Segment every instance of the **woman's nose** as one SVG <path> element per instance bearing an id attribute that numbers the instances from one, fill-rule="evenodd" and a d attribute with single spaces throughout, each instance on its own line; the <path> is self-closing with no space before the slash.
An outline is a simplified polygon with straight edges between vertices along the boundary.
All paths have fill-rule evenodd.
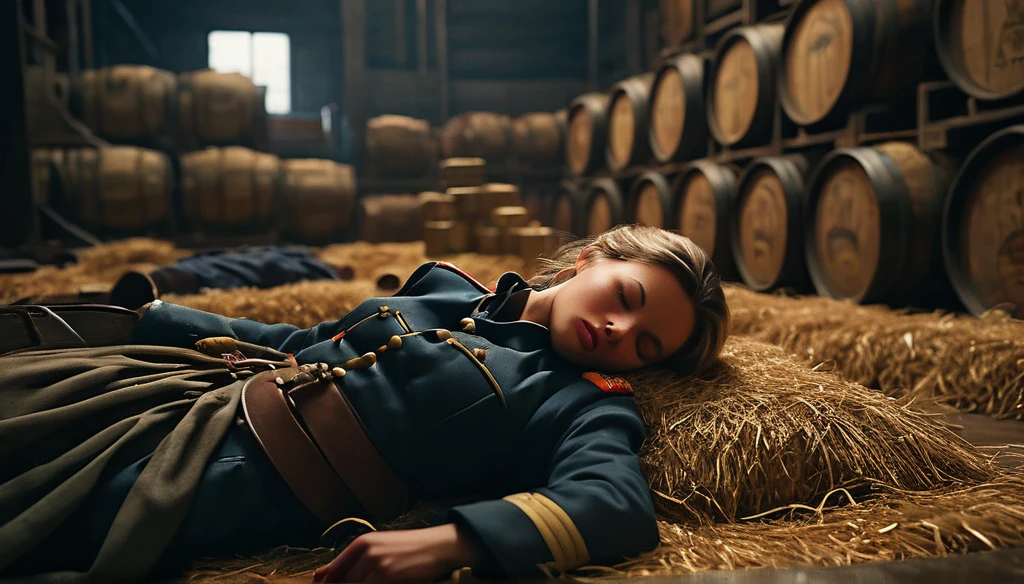
<path id="1" fill-rule="evenodd" d="M 627 334 L 631 325 L 627 321 L 621 320 L 613 323 L 612 321 L 608 321 L 604 327 L 604 331 L 607 341 L 611 344 L 615 344 Z"/>

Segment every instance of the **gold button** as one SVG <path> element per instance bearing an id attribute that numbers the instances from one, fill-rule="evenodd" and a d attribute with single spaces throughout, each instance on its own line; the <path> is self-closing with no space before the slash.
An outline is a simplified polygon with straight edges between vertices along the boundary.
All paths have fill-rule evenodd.
<path id="1" fill-rule="evenodd" d="M 473 354 L 479 361 L 483 362 L 486 358 L 487 353 L 485 349 L 479 348 L 475 348 L 477 349 L 473 349 Z"/>
<path id="2" fill-rule="evenodd" d="M 452 335 L 450 331 L 444 329 L 440 329 L 436 331 L 436 335 L 438 340 L 445 341 L 452 338 Z"/>
<path id="3" fill-rule="evenodd" d="M 381 353 L 385 352 L 388 348 L 387 345 L 381 345 L 376 351 L 376 353 Z"/>
<path id="4" fill-rule="evenodd" d="M 475 326 L 475 321 L 471 318 L 467 317 L 462 319 L 460 323 L 464 332 L 474 332 L 476 327 Z"/>
<path id="5" fill-rule="evenodd" d="M 341 367 L 334 367 L 331 371 L 332 376 L 339 378 L 344 377 L 346 373 L 345 369 Z"/>
<path id="6" fill-rule="evenodd" d="M 403 341 L 401 337 L 397 335 L 393 335 L 389 340 L 386 346 L 391 349 L 397 349 L 402 347 Z"/>
<path id="7" fill-rule="evenodd" d="M 376 355 L 372 352 L 368 352 L 361 357 L 367 363 L 368 363 L 367 367 L 371 366 L 375 364 L 377 359 Z"/>

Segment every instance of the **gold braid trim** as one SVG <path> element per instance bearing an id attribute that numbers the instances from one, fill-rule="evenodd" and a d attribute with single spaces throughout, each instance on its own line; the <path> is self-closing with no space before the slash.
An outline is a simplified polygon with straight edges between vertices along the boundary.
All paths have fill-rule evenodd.
<path id="1" fill-rule="evenodd" d="M 521 509 L 536 526 L 552 555 L 555 567 L 563 572 L 583 566 L 589 561 L 589 555 L 582 536 L 571 519 L 565 511 L 550 499 L 538 493 L 517 493 L 503 498 Z"/>

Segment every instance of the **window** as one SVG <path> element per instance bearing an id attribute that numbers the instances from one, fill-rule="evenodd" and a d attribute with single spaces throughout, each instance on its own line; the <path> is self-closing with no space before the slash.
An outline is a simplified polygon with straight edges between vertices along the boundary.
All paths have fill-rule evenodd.
<path id="1" fill-rule="evenodd" d="M 228 73 L 235 72 L 249 76 L 256 85 L 266 86 L 266 108 L 268 113 L 279 114 L 286 114 L 291 112 L 290 50 L 290 37 L 283 33 L 232 31 L 213 31 L 208 36 L 209 58 L 209 67 L 216 71 Z"/>

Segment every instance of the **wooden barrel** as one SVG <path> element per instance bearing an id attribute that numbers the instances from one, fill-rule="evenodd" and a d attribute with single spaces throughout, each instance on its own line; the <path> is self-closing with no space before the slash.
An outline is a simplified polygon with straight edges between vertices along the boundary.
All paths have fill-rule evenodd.
<path id="1" fill-rule="evenodd" d="M 635 165 L 647 162 L 650 154 L 649 139 L 649 98 L 654 79 L 654 73 L 647 73 L 628 78 L 614 85 L 610 92 L 607 117 L 608 123 L 608 142 L 606 150 L 607 164 L 611 170 L 616 171 Z"/>
<path id="2" fill-rule="evenodd" d="M 584 216 L 577 220 L 577 224 L 582 224 L 584 236 L 596 236 L 624 222 L 624 205 L 622 191 L 619 185 L 615 180 L 608 178 L 601 178 L 591 182 L 585 191 L 584 204 L 579 206 L 576 210 L 582 210 Z"/>
<path id="3" fill-rule="evenodd" d="M 669 59 L 659 70 L 656 76 L 651 93 L 649 140 L 652 153 L 659 162 L 683 161 L 707 154 L 707 128 L 705 118 L 704 78 L 705 68 L 705 59 L 689 54 L 682 54 Z"/>
<path id="4" fill-rule="evenodd" d="M 934 33 L 938 57 L 949 78 L 967 93 L 980 99 L 993 100 L 1007 98 L 1024 91 L 1024 5 L 1015 0 L 973 0 L 935 0 Z"/>
<path id="5" fill-rule="evenodd" d="M 767 24 L 734 29 L 717 44 L 709 91 L 707 121 L 712 134 L 719 143 L 728 146 L 758 145 L 768 143 L 772 138 L 774 116 L 777 105 L 777 73 L 782 42 L 785 26 L 780 24 Z"/>
<path id="6" fill-rule="evenodd" d="M 731 230 L 736 191 L 736 172 L 730 167 L 701 160 L 689 164 L 671 183 L 674 219 L 680 233 L 689 238 L 707 253 L 723 278 L 731 280 L 735 279 L 736 273 L 731 247 Z"/>
<path id="7" fill-rule="evenodd" d="M 740 278 L 751 288 L 758 291 L 787 287 L 803 291 L 809 281 L 804 250 L 804 226 L 805 178 L 810 169 L 807 158 L 801 154 L 755 159 L 744 171 L 738 182 L 737 189 L 735 223 L 732 230 L 732 251 Z"/>
<path id="8" fill-rule="evenodd" d="M 943 213 L 942 248 L 946 267 L 959 298 L 972 313 L 979 314 L 1001 304 L 1017 318 L 1024 318 L 1024 203 L 1021 168 L 1024 163 L 1024 125 L 1017 125 L 998 132 L 983 142 L 969 155 L 950 188 Z"/>
<path id="9" fill-rule="evenodd" d="M 672 221 L 675 217 L 672 213 L 672 193 L 670 183 L 663 174 L 653 171 L 647 171 L 640 175 L 631 186 L 625 208 L 625 221 L 656 227 L 668 229 L 674 229 L 677 225 Z"/>
<path id="10" fill-rule="evenodd" d="M 584 228 L 577 221 L 586 215 L 583 209 L 584 201 L 585 185 L 572 181 L 562 181 L 551 198 L 549 215 L 551 225 L 560 235 L 563 242 L 571 238 L 581 236 L 584 232 Z"/>
<path id="11" fill-rule="evenodd" d="M 941 206 L 948 182 L 948 172 L 910 144 L 893 142 L 874 146 L 835 150 L 823 159 L 808 182 L 807 221 L 805 244 L 808 268 L 815 287 L 820 295 L 866 303 L 885 302 L 896 304 L 917 301 L 916 292 L 942 285 L 939 280 L 926 281 L 933 269 L 940 267 L 939 243 Z"/>
<path id="12" fill-rule="evenodd" d="M 551 197 L 550 187 L 543 187 L 535 185 L 524 185 L 524 189 L 522 193 L 522 205 L 527 208 L 531 220 L 538 222 L 542 225 L 546 225 L 550 224 L 551 218 L 549 214 L 550 210 L 549 201 Z"/>
<path id="13" fill-rule="evenodd" d="M 489 163 L 504 163 L 511 153 L 511 118 L 507 115 L 490 112 L 466 112 L 451 118 L 443 127 L 440 132 L 441 151 L 444 158 L 463 157 L 477 157 L 485 159 Z"/>
<path id="14" fill-rule="evenodd" d="M 787 115 L 799 125 L 830 124 L 844 119 L 850 110 L 870 101 L 888 101 L 914 88 L 924 75 L 930 59 L 930 51 L 924 48 L 931 44 L 931 0 L 907 0 L 899 2 L 863 2 L 859 0 L 802 0 L 791 10 L 782 47 L 783 61 L 780 83 L 781 101 Z"/>
<path id="15" fill-rule="evenodd" d="M 181 140 L 185 148 L 194 149 L 204 146 L 237 145 L 260 148 L 266 140 L 267 132 L 267 116 L 265 104 L 265 91 L 254 85 L 251 79 L 238 73 L 221 73 L 209 70 L 178 74 L 178 112 Z"/>
<path id="16" fill-rule="evenodd" d="M 512 147 L 515 159 L 524 166 L 541 167 L 557 166 L 563 159 L 565 123 L 559 120 L 555 113 L 544 112 L 531 112 L 517 118 L 512 122 Z"/>
<path id="17" fill-rule="evenodd" d="M 588 93 L 577 97 L 570 105 L 568 116 L 568 129 L 566 149 L 568 172 L 571 176 L 583 176 L 603 166 L 608 135 L 607 108 L 609 99 L 608 95 L 600 93 Z"/>
<path id="18" fill-rule="evenodd" d="M 282 232 L 287 238 L 307 243 L 325 244 L 351 239 L 350 235 L 355 197 L 357 190 L 354 169 L 350 166 L 329 160 L 315 159 L 294 159 L 283 162 Z"/>
<path id="19" fill-rule="evenodd" d="M 413 176 L 422 176 L 432 172 L 438 161 L 438 146 L 427 121 L 399 115 L 383 115 L 368 120 L 366 126 L 366 138 L 367 164 L 373 171 L 392 175 Z"/>
<path id="20" fill-rule="evenodd" d="M 48 80 L 43 67 L 30 66 L 25 68 L 25 77 L 24 75 L 26 119 L 29 141 L 33 144 L 43 144 L 65 138 L 72 134 L 60 114 L 60 108 L 69 109 L 70 95 L 70 80 L 67 74 L 56 73 Z"/>
<path id="21" fill-rule="evenodd" d="M 661 26 L 661 36 L 666 47 L 678 47 L 693 37 L 695 29 L 694 24 L 694 0 L 660 0 Z"/>
<path id="22" fill-rule="evenodd" d="M 234 146 L 223 148 L 210 148 L 181 156 L 182 203 L 186 217 L 193 229 L 211 233 L 223 231 L 235 233 L 257 233 L 276 226 L 283 178 L 281 160 L 275 155 L 258 152 L 243 147 Z"/>
<path id="23" fill-rule="evenodd" d="M 169 158 L 163 152 L 128 146 L 119 146 L 99 149 L 83 148 L 69 150 L 65 153 L 63 167 L 64 189 L 62 197 L 72 219 L 86 229 L 113 234 L 139 234 L 153 232 L 166 232 L 171 224 L 172 195 L 174 188 L 174 172 Z"/>
<path id="24" fill-rule="evenodd" d="M 73 111 L 95 133 L 110 140 L 144 144 L 167 148 L 173 146 L 176 132 L 178 97 L 178 80 L 173 73 L 147 66 L 135 65 L 119 65 L 111 67 L 84 71 L 73 88 Z"/>
<path id="25" fill-rule="evenodd" d="M 743 3 L 742 0 L 706 0 L 706 21 L 710 21 L 716 18 L 723 16 L 741 8 Z"/>
<path id="26" fill-rule="evenodd" d="M 422 214 L 418 196 L 406 194 L 396 195 L 369 195 L 360 198 L 357 205 L 357 219 L 362 240 L 373 243 L 392 242 L 410 242 L 422 239 L 423 227 Z"/>

